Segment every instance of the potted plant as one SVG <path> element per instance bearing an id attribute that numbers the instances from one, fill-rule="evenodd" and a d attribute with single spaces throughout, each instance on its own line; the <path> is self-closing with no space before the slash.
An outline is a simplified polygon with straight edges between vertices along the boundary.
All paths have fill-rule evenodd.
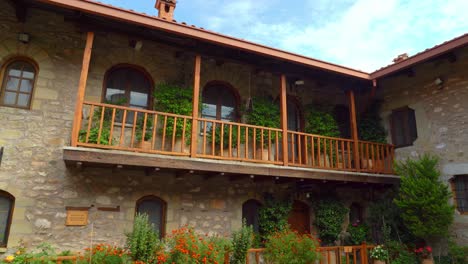
<path id="1" fill-rule="evenodd" d="M 358 122 L 358 132 L 360 140 L 373 142 L 380 143 L 386 143 L 386 131 L 382 124 L 382 120 L 380 116 L 381 101 L 375 99 L 367 109 L 362 115 Z M 373 164 L 372 160 L 362 157 L 360 163 L 361 161 L 361 168 L 366 169 L 373 169 L 374 167 L 381 168 L 383 167 L 385 163 L 384 161 L 385 157 L 380 157 L 380 159 L 375 161 L 377 164 Z M 377 152 L 377 148 L 375 146 L 371 146 L 370 153 L 373 151 L 375 153 Z"/>
<path id="2" fill-rule="evenodd" d="M 264 98 L 257 97 L 252 99 L 253 105 L 253 109 L 246 114 L 247 123 L 252 125 L 270 128 L 280 128 L 280 110 L 278 105 L 271 100 Z M 268 160 L 272 160 L 273 152 L 271 149 L 269 152 L 268 146 L 273 145 L 276 141 L 276 133 L 271 133 L 271 137 L 267 130 L 264 130 L 263 135 L 259 129 L 256 129 L 255 138 L 254 138 L 256 145 L 256 149 L 252 151 L 256 151 L 256 159 Z M 249 136 L 253 136 L 253 129 L 249 128 Z M 262 142 L 262 136 L 263 138 L 263 145 Z M 272 149 L 276 149 L 273 146 Z"/>
<path id="3" fill-rule="evenodd" d="M 370 256 L 373 260 L 373 263 L 376 264 L 385 264 L 387 259 L 389 258 L 389 253 L 387 249 L 382 245 L 378 245 L 370 251 Z"/>
<path id="4" fill-rule="evenodd" d="M 338 137 L 340 134 L 338 123 L 335 118 L 333 114 L 333 110 L 331 106 L 327 105 L 317 105 L 309 105 L 305 107 L 305 132 L 311 134 L 330 137 Z M 318 154 L 314 155 L 317 159 L 317 163 L 321 167 L 330 167 L 330 158 L 334 159 L 339 166 L 343 167 L 343 163 L 342 165 L 337 158 L 341 155 L 336 155 L 339 153 L 334 153 L 335 151 L 328 145 L 324 148 L 325 139 L 318 139 L 314 147 L 314 152 L 316 153 L 320 152 L 320 160 Z M 332 152 L 334 156 L 330 157 L 330 149 Z M 313 162 L 308 161 L 309 165 Z M 311 154 L 308 158 L 311 159 Z M 320 142 L 320 150 L 319 148 L 319 144 Z"/>
<path id="5" fill-rule="evenodd" d="M 79 142 L 84 143 L 103 145 L 109 145 L 110 137 L 111 124 L 112 114 L 112 109 L 106 108 L 104 112 L 104 115 L 102 119 L 102 127 L 101 125 L 102 107 L 95 109 L 90 122 L 91 122 L 91 127 L 90 125 L 89 134 L 87 129 L 83 129 L 79 131 Z"/>
<path id="6" fill-rule="evenodd" d="M 191 89 L 182 87 L 174 84 L 164 83 L 160 83 L 156 88 L 154 94 L 155 106 L 155 110 L 163 112 L 191 117 L 193 105 L 192 101 L 193 97 L 193 90 Z M 174 147 L 171 140 L 166 140 L 167 145 L 162 147 L 168 150 L 176 149 L 176 151 L 189 152 L 188 146 L 190 145 L 190 137 L 192 126 L 192 122 L 187 122 L 185 126 L 185 146 L 182 146 L 181 138 L 182 138 L 184 126 L 184 122 L 179 118 L 177 120 L 173 117 L 169 117 L 168 116 L 165 129 L 164 127 L 166 138 L 169 139 L 175 134 L 177 140 Z M 175 128 L 174 132 L 174 124 L 176 121 Z"/>
<path id="7" fill-rule="evenodd" d="M 213 137 L 213 133 L 208 133 L 207 137 L 210 144 L 214 141 L 217 151 L 221 152 L 222 148 L 222 156 L 227 157 L 231 156 L 232 157 L 237 157 L 238 153 L 237 148 L 242 146 L 245 142 L 245 127 L 240 127 L 233 125 L 232 127 L 232 131 L 230 131 L 231 127 L 229 125 L 225 124 L 221 130 L 221 125 L 217 125 L 215 129 L 214 138 Z M 229 153 L 229 145 L 231 148 L 231 153 Z M 237 146 L 239 142 L 241 146 Z M 231 144 L 228 142 L 231 141 Z M 217 154 L 221 155 L 220 153 Z"/>
<path id="8" fill-rule="evenodd" d="M 422 264 L 433 264 L 434 262 L 432 256 L 432 248 L 429 246 L 424 246 L 426 247 L 421 247 L 414 250 L 416 251 L 414 251 L 417 256 L 421 261 Z"/>

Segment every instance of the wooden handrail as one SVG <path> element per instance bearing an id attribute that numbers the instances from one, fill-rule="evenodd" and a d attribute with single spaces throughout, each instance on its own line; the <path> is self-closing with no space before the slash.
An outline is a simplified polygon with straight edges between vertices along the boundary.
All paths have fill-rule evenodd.
<path id="1" fill-rule="evenodd" d="M 109 108 L 113 108 L 123 110 L 127 110 L 127 111 L 143 113 L 154 114 L 162 115 L 166 116 L 182 118 L 186 118 L 190 119 L 193 117 L 186 115 L 182 115 L 169 113 L 143 109 L 129 107 L 125 106 L 109 104 L 85 101 L 83 104 L 93 106 L 91 105 Z"/>
<path id="2" fill-rule="evenodd" d="M 274 131 L 282 132 L 282 130 L 278 128 L 272 128 L 259 126 L 248 124 L 243 123 L 239 123 L 227 121 L 212 119 L 202 118 L 198 118 L 199 121 L 204 121 L 206 122 L 219 124 L 226 125 L 232 125 L 245 127 L 258 129 L 262 129 Z"/>

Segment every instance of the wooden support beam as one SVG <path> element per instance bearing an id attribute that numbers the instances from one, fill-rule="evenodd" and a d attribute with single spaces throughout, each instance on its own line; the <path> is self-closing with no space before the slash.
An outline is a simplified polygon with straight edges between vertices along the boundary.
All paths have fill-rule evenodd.
<path id="1" fill-rule="evenodd" d="M 86 86 L 88 75 L 94 39 L 94 32 L 87 32 L 86 43 L 82 62 L 82 66 L 79 84 L 77 94 L 74 119 L 72 131 L 71 146 L 77 146 L 78 139 L 81 126 L 82 114 L 84 97 L 85 97 Z"/>
<path id="2" fill-rule="evenodd" d="M 357 122 L 356 113 L 355 100 L 354 91 L 352 90 L 348 90 L 347 93 L 348 98 L 349 102 L 350 117 L 351 135 L 353 142 L 353 150 L 355 167 L 358 171 L 360 170 L 359 147 L 359 140 Z"/>
<path id="3" fill-rule="evenodd" d="M 283 162 L 284 166 L 288 166 L 288 146 L 287 133 L 288 129 L 287 114 L 287 97 L 286 76 L 282 73 L 281 78 L 280 96 L 281 110 L 281 127 L 283 134 L 282 138 L 282 142 Z"/>
<path id="4" fill-rule="evenodd" d="M 192 122 L 191 145 L 191 157 L 196 157 L 197 153 L 198 143 L 198 122 L 199 108 L 200 86 L 200 82 L 201 60 L 201 55 L 196 55 L 195 60 L 194 78 L 193 93 L 193 101 L 192 118 Z"/>

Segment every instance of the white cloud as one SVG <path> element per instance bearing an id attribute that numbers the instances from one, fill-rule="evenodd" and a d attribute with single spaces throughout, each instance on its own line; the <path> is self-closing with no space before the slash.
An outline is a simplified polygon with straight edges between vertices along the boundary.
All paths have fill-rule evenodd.
<path id="1" fill-rule="evenodd" d="M 285 1 L 271 0 L 241 0 L 229 2 L 221 8 L 214 0 L 193 0 L 204 2 L 206 7 L 207 2 L 211 3 L 211 7 L 220 9 L 203 14 L 208 28 L 239 37 L 336 63 L 367 71 L 372 71 L 388 64 L 399 54 L 407 51 L 410 55 L 467 32 L 468 28 L 468 19 L 466 19 L 466 10 L 468 10 L 468 0 L 430 0 L 422 1 L 388 0 L 384 1 L 366 0 L 342 0 L 336 1 L 314 0 L 305 0 L 299 8 L 304 9 L 298 14 L 288 16 L 285 10 L 281 8 Z M 276 12 L 281 15 L 281 19 L 274 19 Z M 307 17 L 297 17 L 304 14 L 312 14 Z"/>

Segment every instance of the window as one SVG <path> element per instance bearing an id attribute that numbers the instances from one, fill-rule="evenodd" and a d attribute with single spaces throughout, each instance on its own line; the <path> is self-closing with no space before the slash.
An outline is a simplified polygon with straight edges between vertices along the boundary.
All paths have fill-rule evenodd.
<path id="1" fill-rule="evenodd" d="M 19 108 L 29 109 L 31 105 L 31 101 L 37 73 L 37 68 L 32 63 L 25 59 L 16 59 L 7 64 L 6 64 L 0 97 L 0 103 L 1 105 Z"/>
<path id="2" fill-rule="evenodd" d="M 120 65 L 114 67 L 107 72 L 105 80 L 104 102 L 118 105 L 122 105 L 142 109 L 149 109 L 151 106 L 151 101 L 152 81 L 146 71 L 135 66 Z M 133 123 L 133 116 L 130 112 L 127 118 L 127 123 Z"/>
<path id="3" fill-rule="evenodd" d="M 226 84 L 216 82 L 212 82 L 204 88 L 202 96 L 203 104 L 202 117 L 209 119 L 214 119 L 226 121 L 237 121 L 238 117 L 237 114 L 238 98 L 239 98 L 233 87 Z"/>
<path id="4" fill-rule="evenodd" d="M 413 143 L 417 138 L 417 132 L 415 115 L 415 111 L 408 107 L 404 107 L 392 111 L 391 118 L 391 126 L 392 140 L 393 144 L 397 147 L 402 147 L 409 146 L 413 145 Z"/>
<path id="5" fill-rule="evenodd" d="M 242 219 L 246 221 L 246 225 L 248 226 L 252 226 L 255 233 L 259 233 L 259 210 L 261 206 L 261 203 L 256 200 L 252 199 L 247 201 L 242 205 Z"/>
<path id="6" fill-rule="evenodd" d="M 468 214 L 468 175 L 456 175 L 452 181 L 452 189 L 453 189 L 456 206 L 459 212 L 464 214 Z"/>
<path id="7" fill-rule="evenodd" d="M 140 214 L 148 214 L 150 224 L 153 224 L 155 229 L 162 238 L 165 233 L 165 223 L 166 207 L 166 203 L 161 199 L 155 196 L 146 196 L 137 201 L 136 212 Z"/>
<path id="8" fill-rule="evenodd" d="M 14 206 L 14 197 L 8 193 L 0 190 L 0 247 L 6 247 L 8 241 L 9 231 L 11 223 L 13 210 Z"/>

